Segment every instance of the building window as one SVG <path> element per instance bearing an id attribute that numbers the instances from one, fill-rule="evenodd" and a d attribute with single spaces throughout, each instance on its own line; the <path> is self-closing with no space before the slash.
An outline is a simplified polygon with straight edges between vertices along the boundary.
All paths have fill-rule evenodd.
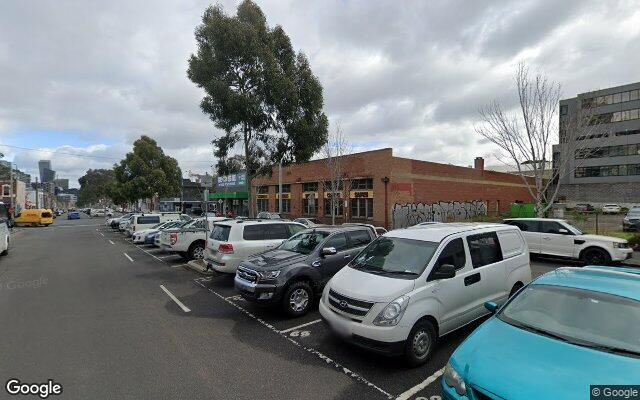
<path id="1" fill-rule="evenodd" d="M 291 197 L 290 199 L 291 185 L 289 184 L 283 184 L 282 187 L 282 213 L 291 213 Z M 279 185 L 275 185 L 276 197 L 276 208 L 279 213 L 280 211 L 280 205 L 279 195 L 280 197 L 279 189 Z"/>
<path id="2" fill-rule="evenodd" d="M 325 215 L 327 216 L 331 216 L 332 200 L 332 193 L 325 193 L 324 205 Z M 334 204 L 335 210 L 335 215 L 340 217 L 343 213 L 343 199 L 337 196 L 336 195 L 336 200 Z"/>
<path id="3" fill-rule="evenodd" d="M 354 218 L 373 219 L 373 198 L 350 198 L 351 208 L 351 216 Z"/>
<path id="4" fill-rule="evenodd" d="M 640 155 L 640 145 L 636 144 L 632 144 L 628 145 L 608 146 L 597 148 L 588 148 L 576 149 L 574 155 L 576 159 L 603 158 L 606 157 L 629 156 L 635 156 Z"/>
<path id="5" fill-rule="evenodd" d="M 10 185 L 3 185 L 2 188 L 2 194 L 5 198 L 6 197 L 10 196 L 11 192 L 10 187 Z"/>
<path id="6" fill-rule="evenodd" d="M 371 178 L 368 178 L 364 179 L 355 179 L 351 181 L 351 185 L 350 189 L 353 190 L 372 190 L 373 188 L 373 179 Z"/>
<path id="7" fill-rule="evenodd" d="M 568 105 L 561 105 L 560 108 L 560 115 L 567 115 L 568 113 Z"/>
<path id="8" fill-rule="evenodd" d="M 302 184 L 302 191 L 305 192 L 317 192 L 318 190 L 318 182 L 307 182 Z"/>
<path id="9" fill-rule="evenodd" d="M 258 186 L 257 191 L 258 194 L 268 194 L 268 186 Z"/>
<path id="10" fill-rule="evenodd" d="M 640 164 L 624 164 L 622 165 L 592 166 L 580 167 L 574 171 L 574 175 L 576 178 L 595 177 L 622 176 L 627 176 L 640 175 Z"/>
<path id="11" fill-rule="evenodd" d="M 610 95 L 606 95 L 583 99 L 582 102 L 582 108 L 586 108 L 597 107 L 614 104 L 621 103 L 638 100 L 640 94 L 638 89 L 616 93 Z"/>
<path id="12" fill-rule="evenodd" d="M 269 203 L 268 199 L 257 199 L 257 208 L 258 212 L 264 212 L 262 211 L 268 212 L 268 203 Z"/>

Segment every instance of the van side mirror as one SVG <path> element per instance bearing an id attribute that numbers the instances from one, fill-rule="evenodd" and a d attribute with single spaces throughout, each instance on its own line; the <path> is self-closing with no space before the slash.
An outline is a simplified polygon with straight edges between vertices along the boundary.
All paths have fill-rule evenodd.
<path id="1" fill-rule="evenodd" d="M 485 308 L 492 313 L 495 313 L 499 307 L 497 303 L 490 301 L 488 301 L 484 303 Z"/>
<path id="2" fill-rule="evenodd" d="M 454 265 L 448 264 L 441 265 L 435 270 L 431 273 L 428 280 L 432 280 L 449 279 L 454 278 L 456 274 L 456 270 Z"/>
<path id="3" fill-rule="evenodd" d="M 321 254 L 323 257 L 326 256 L 333 255 L 337 254 L 337 251 L 335 247 L 326 247 L 321 249 Z"/>

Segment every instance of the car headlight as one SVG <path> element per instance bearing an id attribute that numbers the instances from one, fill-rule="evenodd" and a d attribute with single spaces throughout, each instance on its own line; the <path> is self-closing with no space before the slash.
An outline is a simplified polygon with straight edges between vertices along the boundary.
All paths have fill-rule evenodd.
<path id="1" fill-rule="evenodd" d="M 277 270 L 273 271 L 262 271 L 258 272 L 258 274 L 261 280 L 265 280 L 274 279 L 278 277 L 281 271 L 280 270 Z"/>
<path id="2" fill-rule="evenodd" d="M 409 296 L 403 295 L 394 300 L 385 307 L 378 315 L 373 322 L 374 325 L 383 326 L 394 326 L 398 324 L 404 313 L 409 303 Z"/>
<path id="3" fill-rule="evenodd" d="M 613 242 L 613 247 L 616 248 L 627 248 L 628 246 L 628 242 Z"/>
<path id="4" fill-rule="evenodd" d="M 453 368 L 450 362 L 448 362 L 445 367 L 444 373 L 443 375 L 445 383 L 450 387 L 454 388 L 457 394 L 461 396 L 467 395 L 466 385 L 464 381 L 457 371 Z"/>

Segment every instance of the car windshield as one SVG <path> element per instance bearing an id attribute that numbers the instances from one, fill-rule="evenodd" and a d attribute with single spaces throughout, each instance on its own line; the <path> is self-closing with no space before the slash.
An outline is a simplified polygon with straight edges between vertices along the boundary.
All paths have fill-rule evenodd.
<path id="1" fill-rule="evenodd" d="M 215 224 L 211 232 L 210 237 L 211 239 L 219 241 L 227 241 L 229 238 L 230 233 L 231 229 L 231 226 L 227 225 L 225 225 Z"/>
<path id="2" fill-rule="evenodd" d="M 439 244 L 434 242 L 392 237 L 379 237 L 367 246 L 355 259 L 349 266 L 355 269 L 376 274 L 387 275 L 397 277 L 404 277 L 413 278 L 420 276 L 433 256 Z"/>
<path id="3" fill-rule="evenodd" d="M 638 321 L 640 321 L 640 302 L 635 300 L 606 293 L 574 288 L 549 285 L 534 284 L 527 287 L 498 314 L 498 318 L 505 322 L 523 329 L 581 346 L 628 356 L 640 357 L 640 342 L 638 338 Z"/>
<path id="4" fill-rule="evenodd" d="M 303 254 L 309 254 L 315 250 L 318 246 L 329 234 L 328 232 L 318 231 L 305 231 L 307 232 L 302 232 L 295 235 L 283 242 L 279 247 L 279 249 Z"/>
<path id="5" fill-rule="evenodd" d="M 630 217 L 636 218 L 640 217 L 640 210 L 632 210 L 628 212 L 627 216 Z"/>

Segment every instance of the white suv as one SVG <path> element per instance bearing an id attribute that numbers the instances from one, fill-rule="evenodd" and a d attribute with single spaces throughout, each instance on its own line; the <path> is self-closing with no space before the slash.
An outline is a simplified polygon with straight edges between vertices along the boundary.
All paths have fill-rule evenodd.
<path id="1" fill-rule="evenodd" d="M 240 262 L 255 254 L 273 249 L 281 244 L 286 239 L 307 228 L 304 224 L 289 221 L 267 220 L 228 220 L 215 224 L 207 242 L 207 250 L 205 254 L 205 260 L 208 267 L 218 272 L 229 273 L 235 273 Z"/>
<path id="2" fill-rule="evenodd" d="M 622 261 L 632 257 L 633 251 L 626 240 L 614 237 L 598 235 L 585 234 L 565 220 L 559 219 L 531 218 L 504 219 L 505 224 L 517 226 L 522 231 L 530 249 L 532 255 L 546 255 L 580 260 L 588 264 L 605 265 L 615 261 Z"/>
<path id="3" fill-rule="evenodd" d="M 512 226 L 495 224 L 443 223 L 391 231 L 373 241 L 353 260 L 333 277 L 325 287 L 319 307 L 323 319 L 333 331 L 357 346 L 388 355 L 404 355 L 408 363 L 414 366 L 426 362 L 435 347 L 438 338 L 488 314 L 484 303 L 490 300 L 502 305 L 512 294 L 531 281 L 528 248 L 520 231 Z"/>

